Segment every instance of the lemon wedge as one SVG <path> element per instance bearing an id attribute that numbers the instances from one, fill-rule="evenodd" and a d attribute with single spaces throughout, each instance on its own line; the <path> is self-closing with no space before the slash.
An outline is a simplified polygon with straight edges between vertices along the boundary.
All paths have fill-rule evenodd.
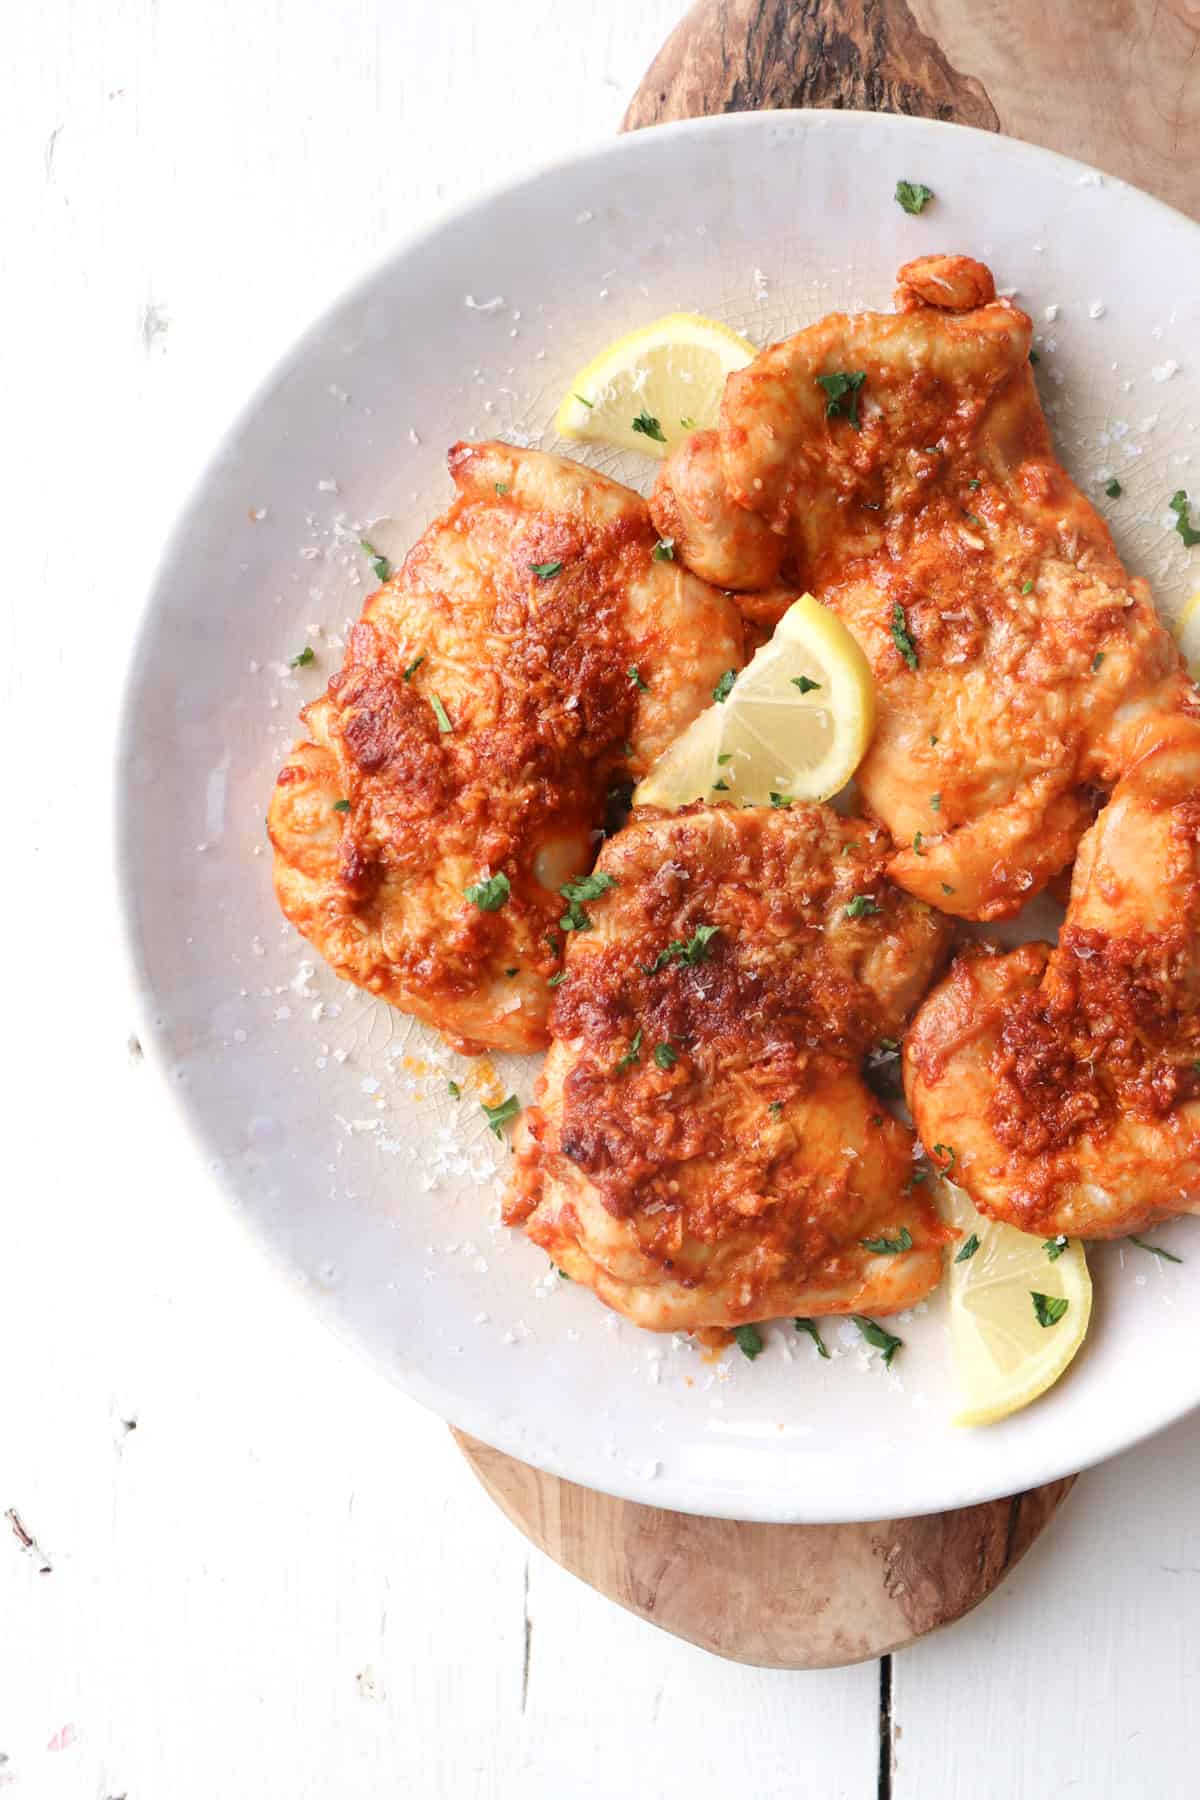
<path id="1" fill-rule="evenodd" d="M 558 410 L 554 427 L 561 436 L 603 442 L 619 449 L 664 457 L 692 430 L 716 426 L 726 375 L 747 365 L 757 355 L 756 347 L 721 323 L 699 315 L 676 312 L 618 338 L 575 374 Z"/>
<path id="2" fill-rule="evenodd" d="M 959 1426 L 992 1424 L 1023 1408 L 1050 1388 L 1069 1365 L 1086 1336 L 1092 1304 L 1092 1285 L 1082 1244 L 1076 1240 L 1042 1239 L 978 1215 L 965 1194 L 948 1184 L 951 1220 L 963 1234 L 949 1254 L 949 1304 L 955 1376 L 966 1404 L 953 1421 Z"/>
<path id="3" fill-rule="evenodd" d="M 1194 680 L 1200 681 L 1200 591 L 1188 600 L 1174 625 L 1174 631 L 1189 673 Z"/>
<path id="4" fill-rule="evenodd" d="M 863 652 L 837 616 L 806 594 L 789 606 L 768 643 L 761 647 L 741 675 L 725 675 L 714 691 L 714 701 L 667 750 L 634 792 L 634 803 L 675 810 L 695 800 L 760 805 L 788 800 L 823 801 L 846 785 L 865 752 L 874 724 L 874 686 Z"/>

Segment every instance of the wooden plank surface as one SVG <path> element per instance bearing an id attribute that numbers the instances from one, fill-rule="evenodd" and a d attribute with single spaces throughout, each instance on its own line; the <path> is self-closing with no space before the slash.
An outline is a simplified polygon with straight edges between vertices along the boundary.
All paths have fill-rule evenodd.
<path id="1" fill-rule="evenodd" d="M 0 900 L 6 932 L 5 1047 L 18 1066 L 18 1099 L 8 1101 L 0 1291 L 0 1514 L 14 1506 L 53 1564 L 47 1575 L 0 1518 L 0 1791 L 10 1800 L 576 1800 L 610 1796 L 619 1745 L 622 1800 L 726 1800 L 736 1792 L 873 1800 L 879 1737 L 876 1668 L 797 1676 L 731 1667 L 643 1626 L 531 1552 L 480 1492 L 445 1431 L 335 1345 L 228 1218 L 126 1043 L 131 1021 L 107 892 L 108 754 L 114 700 L 144 585 L 172 506 L 220 428 L 280 346 L 339 285 L 408 230 L 492 180 L 615 131 L 633 87 L 683 8 L 673 0 L 400 7 L 387 0 L 347 0 L 334 15 L 316 0 L 45 0 L 7 13 L 0 151 L 6 175 L 1 352 L 7 521 L 0 698 L 16 806 Z M 987 1610 L 894 1664 L 895 1800 L 1001 1800 L 1060 1789 L 1096 1800 L 1176 1800 L 1195 1785 L 1190 1709 L 1200 1582 L 1200 1427 L 1185 1426 L 1086 1480 L 1045 1548 L 1035 1551 Z"/>
<path id="2" fill-rule="evenodd" d="M 1195 145 L 1200 131 L 1200 11 L 1192 0 L 927 0 L 698 0 L 665 44 L 628 107 L 626 129 L 715 112 L 781 107 L 833 107 L 913 113 L 999 131 L 1062 151 L 1142 186 L 1185 211 L 1200 213 Z"/>

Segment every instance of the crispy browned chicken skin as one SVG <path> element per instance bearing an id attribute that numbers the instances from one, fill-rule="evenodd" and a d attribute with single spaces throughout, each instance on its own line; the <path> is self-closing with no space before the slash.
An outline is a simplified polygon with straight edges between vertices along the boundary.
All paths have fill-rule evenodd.
<path id="1" fill-rule="evenodd" d="M 1033 942 L 1004 957 L 977 950 L 961 958 L 919 1011 L 904 1047 L 907 1099 L 924 1142 L 954 1149 L 953 1174 L 981 1210 L 1031 1232 L 1101 1238 L 1127 1235 L 1176 1213 L 1200 1211 L 1200 714 L 1162 721 L 1155 744 L 1128 772 L 1079 848 L 1066 920 L 1057 947 Z"/>
<path id="2" fill-rule="evenodd" d="M 458 1048 L 543 1049 L 550 979 L 561 966 L 562 884 L 588 870 L 611 783 L 636 778 L 707 703 L 720 674 L 743 663 L 742 627 L 731 603 L 674 562 L 653 559 L 656 536 L 639 495 L 573 462 L 497 443 L 455 446 L 448 459 L 459 497 L 413 547 L 396 576 L 370 597 L 350 638 L 343 669 L 302 715 L 308 731 L 280 772 L 269 812 L 278 897 L 285 913 L 341 975 L 441 1029 Z M 491 882 L 492 911 L 472 903 L 465 890 Z"/>
<path id="3" fill-rule="evenodd" d="M 638 819 L 605 845 L 596 868 L 612 885 L 587 906 L 591 927 L 573 934 L 551 1016 L 554 1039 L 539 1089 L 539 1105 L 524 1121 L 506 1219 L 520 1223 L 566 1273 L 641 1326 L 657 1330 L 714 1328 L 791 1313 L 890 1312 L 919 1300 L 940 1279 L 943 1233 L 925 1187 L 914 1182 L 914 1136 L 879 1103 L 861 1077 L 862 1058 L 880 1039 L 895 1039 L 943 953 L 947 923 L 885 881 L 888 839 L 879 827 L 815 806 L 787 810 L 704 808 Z M 893 1254 L 864 1248 L 863 1238 L 900 1240 L 906 1230 L 912 1247 Z"/>
<path id="4" fill-rule="evenodd" d="M 1156 617 L 1146 583 L 1127 578 L 1104 523 L 1055 458 L 1030 367 L 1031 320 L 1009 302 L 996 300 L 990 271 L 970 258 L 934 255 L 902 268 L 894 314 L 833 315 L 764 352 L 727 381 L 719 434 L 698 434 L 666 461 L 651 503 L 656 521 L 670 523 L 679 555 L 732 588 L 778 591 L 749 597 L 746 612 L 756 621 L 787 603 L 779 584 L 808 589 L 840 614 L 865 650 L 876 680 L 879 725 L 857 778 L 863 797 L 900 845 L 889 869 L 894 880 L 942 910 L 984 921 L 1012 915 L 1069 863 L 1094 811 L 1095 789 L 1110 789 L 1140 750 L 1139 721 L 1179 709 L 1190 690 L 1173 641 Z M 857 389 L 836 393 L 843 376 L 862 377 Z"/>

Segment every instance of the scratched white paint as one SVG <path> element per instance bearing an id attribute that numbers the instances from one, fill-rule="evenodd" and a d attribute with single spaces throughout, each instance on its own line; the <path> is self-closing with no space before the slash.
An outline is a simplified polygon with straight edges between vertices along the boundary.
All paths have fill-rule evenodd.
<path id="1" fill-rule="evenodd" d="M 682 8 L 679 0 L 541 0 L 434 7 L 383 0 L 21 0 L 6 13 L 0 120 L 5 199 L 0 269 L 0 485 L 6 520 L 0 668 L 10 817 L 1 901 L 8 954 L 1 990 L 8 1096 L 0 1279 L 0 1512 L 15 1507 L 51 1570 L 0 1521 L 0 1784 L 16 1800 L 358 1800 L 397 1792 L 423 1800 L 521 1800 L 875 1794 L 878 1670 L 793 1678 L 720 1664 L 617 1611 L 528 1550 L 476 1488 L 442 1429 L 332 1342 L 251 1248 L 189 1157 L 149 1071 L 126 1048 L 130 1022 L 107 883 L 107 764 L 116 696 L 147 576 L 171 513 L 218 432 L 277 350 L 371 257 L 476 187 L 614 130 L 633 84 Z M 1194 1522 L 1200 1429 L 1190 1425 L 1088 1480 L 1052 1537 L 991 1607 L 897 1662 L 896 1800 L 988 1800 L 1065 1787 L 1096 1796 L 1189 1793 L 1192 1644 L 1200 1614 L 1200 1527 Z"/>

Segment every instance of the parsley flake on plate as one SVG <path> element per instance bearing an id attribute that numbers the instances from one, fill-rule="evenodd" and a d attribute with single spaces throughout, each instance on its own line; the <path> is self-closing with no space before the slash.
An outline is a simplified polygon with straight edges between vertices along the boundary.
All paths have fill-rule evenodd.
<path id="1" fill-rule="evenodd" d="M 1129 1241 L 1139 1248 L 1165 1261 L 1181 1265 L 1184 1259 L 1162 1247 L 1151 1244 L 1139 1237 L 1131 1234 Z"/>
<path id="2" fill-rule="evenodd" d="M 291 661 L 290 666 L 294 668 L 306 666 L 312 663 L 315 659 L 315 654 L 311 646 L 305 646 Z"/>
<path id="3" fill-rule="evenodd" d="M 1069 1240 L 1064 1234 L 1044 1241 L 1043 1246 L 1048 1259 L 1053 1262 L 1060 1258 L 1068 1246 Z"/>
<path id="4" fill-rule="evenodd" d="M 914 183 L 902 179 L 897 181 L 894 197 L 905 212 L 914 216 L 920 214 L 928 203 L 935 197 L 932 189 L 922 183 Z"/>
<path id="5" fill-rule="evenodd" d="M 1109 498 L 1115 498 L 1120 497 L 1123 491 L 1120 481 L 1114 477 L 1105 484 L 1104 491 Z"/>
<path id="6" fill-rule="evenodd" d="M 865 371 L 852 372 L 837 372 L 815 378 L 826 394 L 826 418 L 846 417 L 856 431 L 860 429 L 858 410 L 859 392 L 866 379 Z"/>
<path id="7" fill-rule="evenodd" d="M 719 703 L 724 703 L 732 689 L 737 679 L 737 671 L 730 669 L 722 674 L 712 691 L 712 698 Z"/>
<path id="8" fill-rule="evenodd" d="M 552 988 L 559 986 L 568 977 L 568 971 L 564 970 L 560 970 L 548 978 L 547 985 Z"/>
<path id="9" fill-rule="evenodd" d="M 622 1073 L 639 1062 L 643 1035 L 643 1031 L 640 1026 L 636 1031 L 627 1050 L 615 1065 L 616 1073 Z"/>
<path id="10" fill-rule="evenodd" d="M 448 1080 L 447 1085 L 447 1089 L 450 1096 L 457 1101 L 461 1098 L 461 1089 L 459 1084 L 452 1080 Z"/>
<path id="11" fill-rule="evenodd" d="M 360 547 L 368 559 L 377 578 L 381 582 L 387 582 L 392 576 L 392 566 L 388 558 L 376 550 L 372 544 L 364 538 L 360 540 Z"/>
<path id="12" fill-rule="evenodd" d="M 402 671 L 402 678 L 406 683 L 410 681 L 413 675 L 425 660 L 425 655 L 420 655 Z"/>
<path id="13" fill-rule="evenodd" d="M 670 1071 L 678 1061 L 678 1054 L 671 1044 L 664 1042 L 656 1045 L 653 1051 L 653 1059 L 658 1068 L 664 1071 Z"/>
<path id="14" fill-rule="evenodd" d="M 769 795 L 770 804 L 772 808 L 781 809 L 788 809 L 793 801 L 793 796 L 782 794 L 772 790 Z"/>
<path id="15" fill-rule="evenodd" d="M 652 560 L 657 561 L 673 561 L 675 557 L 675 540 L 671 538 L 660 538 L 652 550 Z"/>
<path id="16" fill-rule="evenodd" d="M 1169 509 L 1176 514 L 1175 528 L 1186 547 L 1191 547 L 1200 542 L 1200 531 L 1193 528 L 1190 521 L 1188 496 L 1185 490 L 1181 489 L 1176 491 L 1169 502 Z"/>
<path id="17" fill-rule="evenodd" d="M 452 732 L 453 726 L 445 707 L 439 696 L 433 693 L 430 697 L 430 703 L 435 715 L 440 733 L 444 735 Z"/>
<path id="18" fill-rule="evenodd" d="M 350 801 L 347 799 L 339 799 L 333 803 L 332 810 L 339 813 L 348 813 L 350 809 Z"/>
<path id="19" fill-rule="evenodd" d="M 826 1360 L 830 1360 L 830 1354 L 823 1341 L 815 1322 L 812 1318 L 795 1317 L 793 1321 L 795 1329 L 810 1336 L 820 1357 Z"/>
<path id="20" fill-rule="evenodd" d="M 880 1325 L 865 1315 L 850 1315 L 864 1340 L 873 1347 L 881 1351 L 884 1364 L 889 1368 L 897 1350 L 903 1347 L 903 1340 L 887 1331 Z"/>
<path id="21" fill-rule="evenodd" d="M 976 1233 L 972 1233 L 962 1245 L 954 1259 L 955 1263 L 963 1263 L 973 1258 L 980 1246 L 980 1240 Z"/>
<path id="22" fill-rule="evenodd" d="M 764 1347 L 760 1332 L 754 1324 L 737 1326 L 733 1330 L 733 1336 L 736 1343 L 748 1360 L 753 1361 L 762 1351 Z"/>
<path id="23" fill-rule="evenodd" d="M 883 909 L 872 896 L 864 895 L 856 895 L 853 900 L 845 905 L 844 911 L 846 918 L 855 919 L 872 916 L 881 913 Z"/>
<path id="24" fill-rule="evenodd" d="M 561 559 L 539 563 L 530 563 L 529 567 L 538 579 L 543 581 L 551 579 L 561 572 L 563 565 Z"/>
<path id="25" fill-rule="evenodd" d="M 510 880 L 504 872 L 500 871 L 478 883 L 467 886 L 464 890 L 465 898 L 481 912 L 496 912 L 503 906 L 510 896 Z"/>
<path id="26" fill-rule="evenodd" d="M 822 684 L 802 675 L 797 677 L 791 678 L 792 684 L 796 686 L 802 695 L 820 689 Z"/>
<path id="27" fill-rule="evenodd" d="M 893 606 L 890 629 L 892 640 L 896 649 L 910 670 L 916 671 L 918 667 L 918 655 L 909 630 L 905 608 L 897 601 Z"/>
<path id="28" fill-rule="evenodd" d="M 636 664 L 631 664 L 626 671 L 629 680 L 640 693 L 649 691 L 648 685 L 641 675 Z"/>
<path id="29" fill-rule="evenodd" d="M 521 1112 L 521 1104 L 516 1095 L 510 1095 L 502 1102 L 495 1106 L 490 1106 L 486 1103 L 482 1103 L 482 1108 L 487 1118 L 489 1127 L 499 1139 L 502 1135 L 502 1126 Z"/>

